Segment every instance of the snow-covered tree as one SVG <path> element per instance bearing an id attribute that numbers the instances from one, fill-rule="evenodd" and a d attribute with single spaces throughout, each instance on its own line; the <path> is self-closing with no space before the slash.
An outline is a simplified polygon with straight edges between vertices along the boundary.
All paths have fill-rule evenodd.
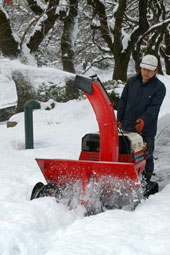
<path id="1" fill-rule="evenodd" d="M 12 2 L 13 4 L 10 8 L 6 6 L 5 10 L 2 5 L 0 12 L 0 50 L 4 56 L 13 57 L 18 57 L 28 63 L 29 59 L 29 54 L 32 54 L 38 61 L 38 58 L 44 50 L 42 46 L 44 42 L 50 40 L 49 37 L 52 36 L 55 44 L 55 41 L 59 41 L 60 51 L 61 55 L 57 57 L 62 60 L 63 70 L 75 73 L 74 60 L 74 45 L 75 37 L 74 28 L 76 24 L 76 20 L 78 4 L 78 0 L 67 0 L 69 1 L 62 0 L 48 1 L 38 0 L 40 1 L 32 0 L 28 0 L 21 3 Z M 17 73 L 14 78 L 15 79 L 18 95 L 24 95 L 22 93 L 24 84 L 29 84 L 28 79 L 24 82 L 22 74 Z M 77 98 L 79 95 L 78 91 L 72 88 L 72 84 L 68 85 L 66 91 L 66 98 Z M 23 89 L 28 92 L 19 102 L 21 102 L 21 104 L 17 106 L 20 111 L 23 107 L 24 103 L 31 95 L 30 94 L 31 90 Z M 57 29 L 58 27 L 62 28 L 58 36 Z M 23 87 L 21 84 L 21 79 L 23 83 Z M 31 97 L 35 97 L 33 93 Z M 21 27 L 21 22 L 23 23 Z M 53 35 L 54 30 L 55 34 Z M 48 55 L 46 55 L 47 59 Z"/>
<path id="2" fill-rule="evenodd" d="M 139 69 L 139 64 L 141 60 L 142 54 L 147 53 L 155 54 L 160 61 L 159 49 L 161 44 L 165 44 L 164 40 L 166 28 L 170 22 L 168 15 L 170 14 L 166 11 L 167 7 L 163 0 L 158 1 L 146 0 L 138 0 L 134 1 L 130 0 L 116 0 L 112 1 L 102 0 L 87 0 L 88 4 L 92 6 L 94 19 L 92 26 L 96 37 L 96 45 L 99 41 L 99 46 L 103 52 L 107 50 L 109 52 L 113 55 L 115 65 L 114 66 L 113 79 L 119 79 L 126 80 L 129 61 L 132 55 L 135 61 L 137 72 Z M 98 38 L 98 31 L 105 42 L 104 47 L 97 38 Z M 159 60 L 159 68 L 161 72 L 161 65 Z M 169 30 L 166 34 L 166 38 L 168 38 Z M 169 7 L 170 3 L 166 3 Z"/>

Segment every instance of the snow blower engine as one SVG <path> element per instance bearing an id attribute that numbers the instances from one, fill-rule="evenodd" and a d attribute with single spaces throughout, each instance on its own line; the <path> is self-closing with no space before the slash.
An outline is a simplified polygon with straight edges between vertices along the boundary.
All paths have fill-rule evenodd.
<path id="1" fill-rule="evenodd" d="M 133 133 L 118 131 L 117 124 L 113 108 L 113 104 L 110 100 L 106 91 L 97 77 L 87 78 L 77 75 L 74 82 L 76 88 L 83 90 L 95 113 L 99 128 L 99 132 L 87 134 L 82 138 L 82 149 L 80 155 L 79 160 L 57 159 L 36 159 L 37 162 L 46 180 L 47 184 L 39 182 L 34 187 L 31 196 L 31 200 L 35 198 L 47 196 L 55 197 L 57 202 L 63 203 L 72 209 L 81 206 L 85 209 L 85 214 L 95 214 L 106 209 L 121 208 L 128 207 L 133 210 L 143 197 L 143 188 L 141 184 L 140 177 L 145 167 L 146 161 L 146 157 L 147 145 L 143 143 L 142 137 L 137 133 Z"/>

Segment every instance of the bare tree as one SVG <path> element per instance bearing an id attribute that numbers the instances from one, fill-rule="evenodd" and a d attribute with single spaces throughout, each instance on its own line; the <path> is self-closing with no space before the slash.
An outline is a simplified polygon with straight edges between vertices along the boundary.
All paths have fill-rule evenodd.
<path id="1" fill-rule="evenodd" d="M 64 2 L 65 6 L 61 6 L 63 2 L 59 0 L 46 0 L 44 5 L 39 5 L 36 0 L 27 0 L 27 5 L 24 10 L 29 17 L 27 26 L 25 23 L 24 33 L 20 34 L 20 41 L 15 39 L 16 37 L 11 27 L 10 20 L 5 10 L 0 8 L 0 36 L 0 50 L 3 55 L 10 57 L 15 57 L 23 55 L 22 52 L 24 48 L 23 47 L 25 44 L 30 50 L 30 52 L 36 56 L 38 52 L 41 45 L 46 38 L 53 30 L 57 22 L 63 25 L 63 29 L 62 34 L 60 32 L 60 35 L 56 34 L 55 37 L 61 37 L 60 43 L 61 53 L 61 58 L 64 70 L 66 71 L 75 73 L 74 60 L 74 36 L 73 36 L 76 23 L 76 19 L 78 10 L 78 0 L 69 0 L 66 2 Z M 33 98 L 35 96 L 33 90 L 31 90 L 29 81 L 24 79 L 21 73 L 16 73 L 13 78 L 15 79 L 18 95 L 24 95 L 22 99 L 18 101 L 18 112 L 23 108 L 24 101 L 31 97 Z M 78 98 L 79 94 L 78 92 L 68 80 L 67 83 L 66 95 L 67 99 Z M 22 94 L 23 88 L 20 81 L 22 80 L 23 84 L 27 84 L 28 89 L 23 90 L 27 93 Z M 15 7 L 13 6 L 8 8 L 9 12 Z M 21 8 L 20 6 L 17 7 Z"/>
<path id="2" fill-rule="evenodd" d="M 126 0 L 122 0 L 114 1 L 114 7 L 113 12 L 110 16 L 113 23 L 110 26 L 107 14 L 107 4 L 98 0 L 88 0 L 88 2 L 93 8 L 93 12 L 97 15 L 100 22 L 100 26 L 96 27 L 96 29 L 100 30 L 102 37 L 106 43 L 110 51 L 114 58 L 115 66 L 114 65 L 113 79 L 117 80 L 119 79 L 123 80 L 127 80 L 127 74 L 128 64 L 134 47 L 140 35 L 144 33 L 149 27 L 146 14 L 147 14 L 147 0 L 134 1 Z M 137 13 L 136 18 L 133 18 L 135 12 Z"/>
<path id="3" fill-rule="evenodd" d="M 161 0 L 138 0 L 134 1 L 130 0 L 116 0 L 112 1 L 88 0 L 88 4 L 93 7 L 93 15 L 96 19 L 92 28 L 94 32 L 94 42 L 102 52 L 110 52 L 114 59 L 114 64 L 113 79 L 127 80 L 127 71 L 129 62 L 132 55 L 135 62 L 137 71 L 139 71 L 141 58 L 143 54 L 151 53 L 157 56 L 159 61 L 159 72 L 162 73 L 162 69 L 160 59 L 160 46 L 163 45 L 161 48 L 161 53 L 166 62 L 166 69 L 168 68 L 169 42 L 169 29 L 167 29 L 169 22 L 169 9 L 165 5 L 165 1 Z M 100 36 L 104 40 L 104 44 L 102 45 L 101 41 L 98 37 L 100 31 Z M 167 0 L 166 5 L 170 6 L 170 4 Z"/>
<path id="4" fill-rule="evenodd" d="M 168 66 L 168 62 L 166 62 L 166 60 L 168 60 L 167 56 L 168 50 L 167 52 L 169 41 L 170 35 L 168 29 L 168 27 L 170 23 L 170 19 L 169 12 L 167 11 L 163 0 L 159 1 L 155 0 L 156 1 L 149 1 L 148 4 L 148 19 L 149 27 L 139 38 L 135 46 L 132 54 L 135 61 L 136 66 L 136 70 L 139 71 L 139 63 L 141 59 L 137 57 L 142 54 L 140 53 L 147 54 L 152 54 L 156 56 L 157 56 L 158 60 L 159 74 L 163 74 L 162 66 L 161 63 L 160 59 L 161 55 L 165 60 L 166 72 L 167 72 Z"/>

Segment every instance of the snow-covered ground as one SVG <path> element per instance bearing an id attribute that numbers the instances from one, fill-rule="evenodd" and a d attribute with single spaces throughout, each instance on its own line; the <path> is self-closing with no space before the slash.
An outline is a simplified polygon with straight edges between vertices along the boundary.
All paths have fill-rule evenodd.
<path id="1" fill-rule="evenodd" d="M 170 77 L 166 76 L 160 76 L 160 79 L 166 84 L 167 90 L 167 94 L 160 112 L 158 135 L 156 140 L 155 161 L 155 168 L 156 178 L 161 181 L 161 191 L 138 205 L 135 211 L 115 210 L 111 210 L 94 216 L 84 217 L 74 210 L 70 211 L 64 205 L 56 203 L 54 198 L 43 198 L 30 201 L 30 196 L 33 186 L 40 181 L 45 182 L 40 170 L 34 158 L 57 158 L 78 159 L 81 146 L 81 137 L 86 133 L 98 130 L 96 119 L 88 100 L 80 101 L 73 100 L 66 103 L 56 103 L 56 107 L 52 110 L 48 111 L 44 110 L 44 104 L 40 110 L 34 110 L 34 150 L 25 150 L 24 121 L 24 113 L 13 116 L 10 120 L 18 120 L 18 125 L 12 128 L 7 128 L 5 123 L 1 123 L 0 128 L 0 161 L 1 165 L 0 170 L 0 255 L 98 255 L 170 255 L 170 249 L 170 148 Z"/>

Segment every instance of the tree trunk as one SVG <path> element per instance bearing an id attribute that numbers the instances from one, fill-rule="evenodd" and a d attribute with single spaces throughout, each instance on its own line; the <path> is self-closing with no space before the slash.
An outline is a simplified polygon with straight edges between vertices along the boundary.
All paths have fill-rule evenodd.
<path id="1" fill-rule="evenodd" d="M 3 55 L 9 57 L 17 57 L 18 53 L 19 53 L 18 48 L 18 44 L 15 40 L 13 36 L 12 31 L 10 26 L 10 22 L 5 13 L 0 8 L 0 50 L 1 50 Z"/>
<path id="2" fill-rule="evenodd" d="M 113 80 L 118 80 L 127 81 L 127 74 L 128 64 L 130 59 L 130 55 L 126 53 L 121 53 L 120 56 L 116 57 L 115 58 L 115 64 L 113 76 Z"/>
<path id="3" fill-rule="evenodd" d="M 142 45 L 138 44 L 137 43 L 136 48 L 135 47 L 132 51 L 132 56 L 135 63 L 135 67 L 136 73 L 139 73 L 141 69 L 140 66 L 141 61 L 142 59 L 142 55 L 141 46 Z"/>
<path id="4" fill-rule="evenodd" d="M 151 37 L 149 41 L 146 49 L 145 54 L 150 54 L 156 56 L 158 60 L 158 73 L 162 75 L 163 73 L 161 64 L 160 60 L 159 51 L 159 46 L 162 40 L 163 36 L 162 32 L 160 31 L 162 30 L 156 30 L 152 37 Z"/>
<path id="5" fill-rule="evenodd" d="M 78 8 L 78 0 L 70 0 L 70 10 L 68 16 L 62 21 L 64 21 L 64 25 L 63 32 L 61 40 L 61 46 L 62 58 L 63 70 L 67 72 L 74 73 L 75 73 L 74 60 L 75 55 L 74 50 L 74 38 L 73 38 L 75 31 L 76 20 Z M 75 87 L 72 82 L 73 81 L 67 81 L 66 84 L 66 98 L 67 100 L 71 99 L 75 99 L 78 98 L 79 94 L 79 92 Z"/>
<path id="6" fill-rule="evenodd" d="M 160 50 L 161 55 L 164 59 L 165 64 L 166 74 L 170 75 L 170 34 L 168 28 L 167 28 L 163 31 L 165 31 L 165 47 L 161 47 Z"/>

